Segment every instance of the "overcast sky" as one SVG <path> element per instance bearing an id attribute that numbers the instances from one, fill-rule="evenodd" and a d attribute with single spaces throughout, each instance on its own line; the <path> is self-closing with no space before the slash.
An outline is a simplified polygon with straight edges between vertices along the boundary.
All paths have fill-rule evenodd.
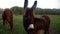
<path id="1" fill-rule="evenodd" d="M 45 9 L 43 8 L 60 8 L 60 0 L 37 0 L 38 2 L 37 7 Z M 12 8 L 10 7 L 16 6 L 23 7 L 24 3 L 24 0 L 0 0 L 0 8 Z M 28 8 L 29 6 L 30 8 L 33 4 L 35 0 L 29 0 Z"/>

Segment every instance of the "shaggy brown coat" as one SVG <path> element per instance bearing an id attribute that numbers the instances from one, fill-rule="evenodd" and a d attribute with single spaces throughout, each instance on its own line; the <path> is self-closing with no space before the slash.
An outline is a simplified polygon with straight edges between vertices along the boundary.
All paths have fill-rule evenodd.
<path id="1" fill-rule="evenodd" d="M 5 9 L 4 10 L 2 14 L 3 24 L 4 26 L 8 24 L 7 23 L 10 25 L 10 29 L 12 32 L 13 28 L 13 14 L 12 10 L 11 10 L 7 8 Z"/>

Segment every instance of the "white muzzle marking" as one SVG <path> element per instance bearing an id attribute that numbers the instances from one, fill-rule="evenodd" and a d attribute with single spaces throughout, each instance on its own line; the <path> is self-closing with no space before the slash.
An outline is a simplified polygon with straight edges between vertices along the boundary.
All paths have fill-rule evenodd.
<path id="1" fill-rule="evenodd" d="M 34 29 L 34 25 L 32 24 L 30 24 L 28 28 L 29 29 Z"/>

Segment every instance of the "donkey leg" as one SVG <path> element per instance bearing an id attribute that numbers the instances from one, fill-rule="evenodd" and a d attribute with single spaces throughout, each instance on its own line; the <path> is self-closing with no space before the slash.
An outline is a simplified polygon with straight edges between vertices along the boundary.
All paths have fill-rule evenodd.
<path id="1" fill-rule="evenodd" d="M 50 28 L 46 28 L 44 34 L 50 34 Z"/>
<path id="2" fill-rule="evenodd" d="M 46 34 L 46 30 L 45 29 L 44 34 Z"/>
<path id="3" fill-rule="evenodd" d="M 50 34 L 50 28 L 48 28 L 47 33 Z"/>
<path id="4" fill-rule="evenodd" d="M 47 34 L 48 29 L 47 26 L 44 30 L 44 34 Z"/>

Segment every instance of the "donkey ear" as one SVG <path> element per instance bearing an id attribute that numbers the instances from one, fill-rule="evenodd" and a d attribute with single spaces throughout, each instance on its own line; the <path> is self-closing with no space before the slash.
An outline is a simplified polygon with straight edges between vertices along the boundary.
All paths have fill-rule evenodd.
<path id="1" fill-rule="evenodd" d="M 26 9 L 28 5 L 28 0 L 25 0 L 24 3 L 24 9 Z"/>
<path id="2" fill-rule="evenodd" d="M 34 10 L 35 8 L 36 10 L 37 2 L 36 0 L 31 8 L 32 9 Z"/>

